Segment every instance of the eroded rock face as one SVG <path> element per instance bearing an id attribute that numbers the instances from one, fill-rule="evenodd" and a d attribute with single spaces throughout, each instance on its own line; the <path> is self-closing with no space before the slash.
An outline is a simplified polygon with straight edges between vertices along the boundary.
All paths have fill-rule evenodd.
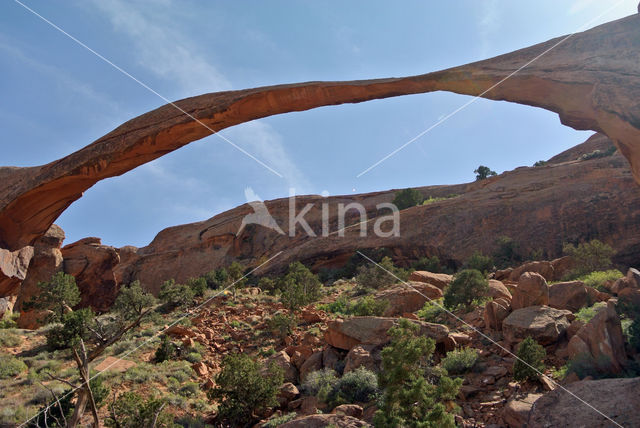
<path id="1" fill-rule="evenodd" d="M 34 250 L 32 246 L 28 246 L 15 251 L 10 251 L 0 248 L 0 296 L 7 296 L 14 295 L 19 287 L 21 282 L 26 278 L 28 267 L 34 254 Z"/>
<path id="2" fill-rule="evenodd" d="M 635 378 L 594 380 L 575 382 L 567 386 L 568 390 L 576 396 L 573 396 L 561 388 L 546 394 L 537 400 L 532 407 L 527 426 L 531 428 L 538 428 L 570 426 L 575 427 L 610 427 L 615 425 L 602 414 L 612 419 L 620 426 L 629 427 L 640 426 L 640 400 L 635 399 L 640 395 L 640 377 Z M 596 408 L 602 415 L 584 403 L 585 402 Z"/>
<path id="3" fill-rule="evenodd" d="M 313 82 L 207 94 L 175 102 L 188 116 L 169 104 L 133 119 L 86 147 L 64 158 L 42 166 L 24 168 L 0 167 L 0 248 L 15 251 L 32 244 L 47 231 L 56 218 L 86 190 L 102 179 L 119 175 L 196 140 L 233 125 L 276 114 L 344 103 L 354 103 L 395 96 L 444 90 L 496 100 L 504 100 L 544 108 L 559 114 L 561 122 L 576 129 L 591 129 L 608 135 L 630 163 L 634 177 L 640 184 L 640 112 L 637 101 L 640 97 L 640 76 L 637 72 L 636 54 L 640 46 L 640 16 L 634 15 L 574 35 L 560 43 L 560 38 L 490 59 L 442 71 L 412 77 L 342 82 Z M 536 57 L 540 57 L 518 73 L 513 73 Z M 210 127 L 205 129 L 198 121 Z"/>
<path id="4" fill-rule="evenodd" d="M 544 277 L 539 274 L 531 272 L 524 272 L 519 278 L 518 285 L 513 293 L 513 297 L 511 301 L 511 305 L 514 310 L 525 308 L 531 306 L 537 306 L 548 305 L 549 301 L 549 287 Z"/>
<path id="5" fill-rule="evenodd" d="M 61 250 L 64 261 L 64 269 L 65 273 L 72 275 L 76 278 L 76 282 L 81 293 L 80 307 L 91 307 L 96 311 L 105 311 L 109 309 L 117 296 L 119 289 L 114 273 L 114 268 L 120 263 L 120 258 L 116 249 L 102 244 L 100 238 L 87 238 L 66 246 Z"/>

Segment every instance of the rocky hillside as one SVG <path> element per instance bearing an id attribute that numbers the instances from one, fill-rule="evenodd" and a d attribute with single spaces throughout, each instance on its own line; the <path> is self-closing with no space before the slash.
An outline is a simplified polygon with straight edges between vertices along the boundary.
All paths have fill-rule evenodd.
<path id="1" fill-rule="evenodd" d="M 523 167 L 486 180 L 460 185 L 419 187 L 425 198 L 436 198 L 433 202 L 404 210 L 400 214 L 400 237 L 378 238 L 373 231 L 376 215 L 387 215 L 388 211 L 377 212 L 376 205 L 394 200 L 395 191 L 334 197 L 304 196 L 296 199 L 298 213 L 308 203 L 314 205 L 305 218 L 318 237 L 311 237 L 298 225 L 295 236 L 291 237 L 258 225 L 249 225 L 236 237 L 244 217 L 254 211 L 248 203 L 202 222 L 168 228 L 159 233 L 149 246 L 138 249 L 127 247 L 119 250 L 121 260 L 114 270 L 119 283 L 137 279 L 154 291 L 165 280 L 171 278 L 182 281 L 238 260 L 253 266 L 282 251 L 280 255 L 265 267 L 265 271 L 278 271 L 294 260 L 300 260 L 315 267 L 340 266 L 358 249 L 386 247 L 393 250 L 396 262 L 401 263 L 424 256 L 438 255 L 440 259 L 458 266 L 476 250 L 491 255 L 500 236 L 508 236 L 518 242 L 526 254 L 538 251 L 548 258 L 561 256 L 562 245 L 597 238 L 612 245 L 617 251 L 617 263 L 629 265 L 640 256 L 640 189 L 634 182 L 626 160 L 619 155 L 580 161 L 574 159 L 593 151 L 593 138 L 568 152 L 574 160 L 535 167 Z M 347 228 L 344 238 L 338 235 L 337 203 L 358 202 L 366 207 L 369 218 L 366 237 L 360 237 L 360 226 Z M 288 232 L 289 218 L 288 198 L 265 202 L 269 211 L 284 232 Z M 322 204 L 329 205 L 331 217 L 330 236 L 321 236 Z M 357 223 L 360 219 L 356 211 L 351 211 L 345 225 Z"/>

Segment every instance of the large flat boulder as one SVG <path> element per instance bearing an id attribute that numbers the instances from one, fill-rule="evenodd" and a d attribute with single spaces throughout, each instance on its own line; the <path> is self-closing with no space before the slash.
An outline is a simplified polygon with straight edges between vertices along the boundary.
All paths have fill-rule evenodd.
<path id="1" fill-rule="evenodd" d="M 432 285 L 442 290 L 453 280 L 453 276 L 451 275 L 439 273 L 434 273 L 426 271 L 415 271 L 410 274 L 409 281 L 424 283 Z"/>
<path id="2" fill-rule="evenodd" d="M 355 317 L 344 320 L 340 319 L 329 322 L 327 330 L 324 337 L 325 341 L 332 346 L 340 349 L 349 350 L 358 345 L 383 345 L 391 341 L 386 331 L 399 321 L 395 318 L 367 316 L 365 317 Z M 411 320 L 411 322 L 417 324 L 420 328 L 420 333 L 428 337 L 432 338 L 437 342 L 442 342 L 448 337 L 449 329 L 444 325 Z"/>
<path id="3" fill-rule="evenodd" d="M 512 343 L 518 343 L 529 335 L 538 342 L 543 345 L 555 343 L 565 332 L 571 323 L 567 317 L 572 315 L 570 311 L 556 309 L 546 306 L 531 306 L 524 308 L 515 310 L 508 316 L 504 320 L 502 324 L 503 332 L 505 339 Z"/>
<path id="4" fill-rule="evenodd" d="M 567 388 L 574 396 L 560 388 L 546 394 L 533 403 L 528 422 L 527 428 L 572 427 L 607 428 L 616 426 L 631 427 L 640 427 L 640 377 L 635 378 L 627 378 L 581 381 L 569 384 Z"/>
<path id="5" fill-rule="evenodd" d="M 405 284 L 399 284 L 390 288 L 377 292 L 373 297 L 378 301 L 387 301 L 388 305 L 383 314 L 385 316 L 396 316 L 417 311 L 423 307 L 425 302 L 441 298 L 444 295 L 440 288 L 426 283 L 412 282 Z"/>

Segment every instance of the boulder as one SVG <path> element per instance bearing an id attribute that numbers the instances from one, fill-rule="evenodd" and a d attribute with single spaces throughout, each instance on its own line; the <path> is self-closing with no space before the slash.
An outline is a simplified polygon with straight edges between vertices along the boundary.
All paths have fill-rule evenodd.
<path id="1" fill-rule="evenodd" d="M 390 341 L 387 331 L 398 321 L 394 318 L 384 317 L 365 316 L 367 317 L 353 317 L 345 320 L 339 319 L 332 321 L 328 323 L 328 328 L 325 332 L 325 341 L 332 346 L 340 349 L 349 350 L 360 344 L 377 345 L 384 345 Z M 411 322 L 419 326 L 421 334 L 434 339 L 437 342 L 442 342 L 448 337 L 449 329 L 444 325 L 411 320 Z"/>
<path id="2" fill-rule="evenodd" d="M 453 276 L 451 275 L 439 273 L 433 273 L 426 271 L 413 271 L 409 277 L 409 281 L 429 284 L 438 288 L 442 290 L 453 280 Z"/>
<path id="3" fill-rule="evenodd" d="M 342 404 L 333 409 L 332 414 L 344 415 L 349 416 L 356 418 L 361 418 L 363 414 L 363 409 L 361 406 L 354 404 Z"/>
<path id="4" fill-rule="evenodd" d="M 502 323 L 505 318 L 509 315 L 511 309 L 510 302 L 500 297 L 499 299 L 487 302 L 485 306 L 484 317 L 485 327 L 494 330 L 498 331 L 502 329 Z"/>
<path id="5" fill-rule="evenodd" d="M 564 278 L 574 269 L 576 264 L 574 259 L 570 256 L 566 256 L 555 259 L 550 262 L 554 269 L 554 276 L 553 280 L 556 281 L 562 280 Z"/>
<path id="6" fill-rule="evenodd" d="M 542 396 L 533 404 L 529 417 L 527 427 L 531 428 L 564 427 L 610 427 L 615 425 L 608 418 L 612 419 L 618 426 L 631 427 L 640 426 L 640 400 L 636 399 L 640 394 L 640 377 L 596 380 L 588 380 L 573 382 L 565 387 L 570 393 L 563 388 L 559 388 Z"/>
<path id="7" fill-rule="evenodd" d="M 267 366 L 273 362 L 283 370 L 285 382 L 289 382 L 296 383 L 298 379 L 298 371 L 295 366 L 291 361 L 289 355 L 285 351 L 281 351 L 269 357 L 267 362 Z"/>
<path id="8" fill-rule="evenodd" d="M 520 277 L 517 287 L 513 293 L 513 297 L 511 301 L 511 305 L 513 310 L 524 308 L 531 306 L 537 306 L 548 305 L 549 301 L 549 287 L 545 279 L 540 274 L 529 272 L 525 272 Z"/>
<path id="9" fill-rule="evenodd" d="M 344 351 L 341 351 L 334 347 L 330 346 L 326 346 L 322 353 L 322 366 L 325 368 L 331 369 L 337 372 L 340 372 L 344 366 L 343 362 L 344 358 Z"/>
<path id="10" fill-rule="evenodd" d="M 634 268 L 630 268 L 625 276 L 615 281 L 611 288 L 611 292 L 618 295 L 624 290 L 629 288 L 634 289 L 640 289 L 640 272 Z"/>
<path id="11" fill-rule="evenodd" d="M 488 294 L 490 298 L 495 299 L 503 298 L 509 301 L 512 299 L 512 295 L 505 285 L 500 281 L 493 279 L 488 280 L 489 288 Z"/>
<path id="12" fill-rule="evenodd" d="M 609 365 L 608 369 L 615 373 L 621 372 L 623 367 L 627 360 L 624 344 L 624 337 L 619 316 L 616 311 L 615 301 L 610 301 L 605 305 L 601 306 L 595 316 L 578 331 L 569 343 L 569 356 L 573 357 L 587 350 L 593 357 L 596 361 L 607 361 Z M 584 346 L 578 341 L 583 341 Z"/>
<path id="13" fill-rule="evenodd" d="M 340 414 L 317 414 L 302 417 L 281 425 L 280 428 L 322 428 L 326 427 L 345 428 L 350 428 L 371 427 L 371 425 L 366 422 L 351 416 L 348 416 Z"/>
<path id="14" fill-rule="evenodd" d="M 9 251 L 0 247 L 0 296 L 6 296 L 15 295 L 19 288 L 21 282 L 26 278 L 28 267 L 34 254 L 34 248 L 31 246 L 27 246 L 15 251 Z"/>
<path id="15" fill-rule="evenodd" d="M 20 312 L 20 316 L 17 321 L 19 328 L 33 329 L 38 328 L 45 317 L 43 313 L 35 310 L 27 311 L 22 310 L 24 303 L 29 301 L 40 293 L 40 289 L 37 285 L 41 282 L 49 282 L 54 274 L 62 269 L 63 259 L 60 249 L 65 236 L 63 230 L 56 225 L 52 225 L 44 235 L 34 243 L 34 254 L 25 279 L 22 283 L 19 290 L 16 306 Z"/>
<path id="16" fill-rule="evenodd" d="M 506 340 L 511 343 L 518 343 L 529 335 L 539 343 L 543 345 L 551 344 L 556 342 L 562 337 L 569 326 L 570 322 L 567 317 L 572 315 L 570 311 L 556 309 L 546 306 L 530 306 L 525 308 L 514 310 L 502 323 L 503 334 Z"/>
<path id="17" fill-rule="evenodd" d="M 317 351 L 307 358 L 304 362 L 300 368 L 300 381 L 303 382 L 309 374 L 315 371 L 323 369 L 323 351 Z"/>
<path id="18" fill-rule="evenodd" d="M 375 349 L 375 345 L 357 345 L 349 351 L 345 359 L 344 373 L 347 373 L 359 367 L 363 366 L 371 371 L 375 371 L 376 367 L 375 359 L 372 355 L 373 350 Z"/>
<path id="19" fill-rule="evenodd" d="M 532 408 L 534 402 L 540 398 L 543 394 L 535 394 L 531 393 L 519 398 L 513 398 L 508 401 L 505 406 L 502 413 L 502 417 L 507 426 L 511 428 L 520 428 L 525 426 Z"/>
<path id="20" fill-rule="evenodd" d="M 0 320 L 4 319 L 5 314 L 9 314 L 11 313 L 13 309 L 14 303 L 13 299 L 6 297 L 2 297 L 4 298 L 0 298 Z"/>
<path id="21" fill-rule="evenodd" d="M 100 238 L 86 238 L 61 248 L 64 261 L 63 269 L 66 273 L 74 276 L 81 294 L 80 307 L 90 307 L 97 311 L 107 311 L 115 300 L 120 288 L 116 282 L 114 269 L 120 262 L 118 251 L 113 247 L 102 244 Z"/>
<path id="22" fill-rule="evenodd" d="M 560 282 L 549 286 L 549 306 L 559 309 L 564 309 L 575 312 L 584 307 L 591 306 L 598 298 L 598 292 L 590 287 L 586 287 L 582 281 L 573 281 L 569 282 Z"/>
<path id="23" fill-rule="evenodd" d="M 444 295 L 440 289 L 432 285 L 418 282 L 410 282 L 406 284 L 399 284 L 390 288 L 377 292 L 373 297 L 378 301 L 387 301 L 389 303 L 383 314 L 388 317 L 401 315 L 404 313 L 411 313 L 420 309 L 424 306 L 425 302 L 440 298 Z"/>
<path id="24" fill-rule="evenodd" d="M 279 402 L 281 406 L 285 405 L 296 398 L 301 394 L 298 389 L 293 383 L 289 382 L 285 382 L 279 389 L 277 397 Z"/>
<path id="25" fill-rule="evenodd" d="M 555 274 L 554 276 L 555 270 L 552 263 L 548 261 L 532 261 L 524 264 L 512 270 L 509 275 L 509 280 L 515 282 L 519 282 L 521 275 L 527 272 L 536 273 L 542 276 L 546 281 L 550 281 L 554 280 Z"/>

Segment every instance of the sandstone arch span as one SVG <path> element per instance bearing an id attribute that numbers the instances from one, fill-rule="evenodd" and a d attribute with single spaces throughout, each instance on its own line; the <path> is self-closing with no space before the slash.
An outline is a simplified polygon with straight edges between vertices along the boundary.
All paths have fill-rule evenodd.
<path id="1" fill-rule="evenodd" d="M 509 101 L 543 108 L 558 113 L 563 123 L 576 129 L 598 131 L 610 137 L 630 163 L 636 182 L 640 183 L 640 68 L 637 61 L 640 45 L 640 15 L 633 15 L 572 36 L 526 68 L 483 96 L 488 99 Z M 30 245 L 45 233 L 58 216 L 86 190 L 102 179 L 119 175 L 210 134 L 208 130 L 169 104 L 131 120 L 77 152 L 45 165 L 27 168 L 8 167 L 0 168 L 0 248 L 15 251 Z M 444 90 L 467 95 L 479 95 L 529 61 L 557 44 L 562 37 L 494 58 L 446 70 L 410 77 L 338 82 L 309 82 L 207 94 L 176 101 L 177 105 L 216 131 L 248 121 L 272 115 L 346 103 L 355 103 L 396 96 Z"/>

